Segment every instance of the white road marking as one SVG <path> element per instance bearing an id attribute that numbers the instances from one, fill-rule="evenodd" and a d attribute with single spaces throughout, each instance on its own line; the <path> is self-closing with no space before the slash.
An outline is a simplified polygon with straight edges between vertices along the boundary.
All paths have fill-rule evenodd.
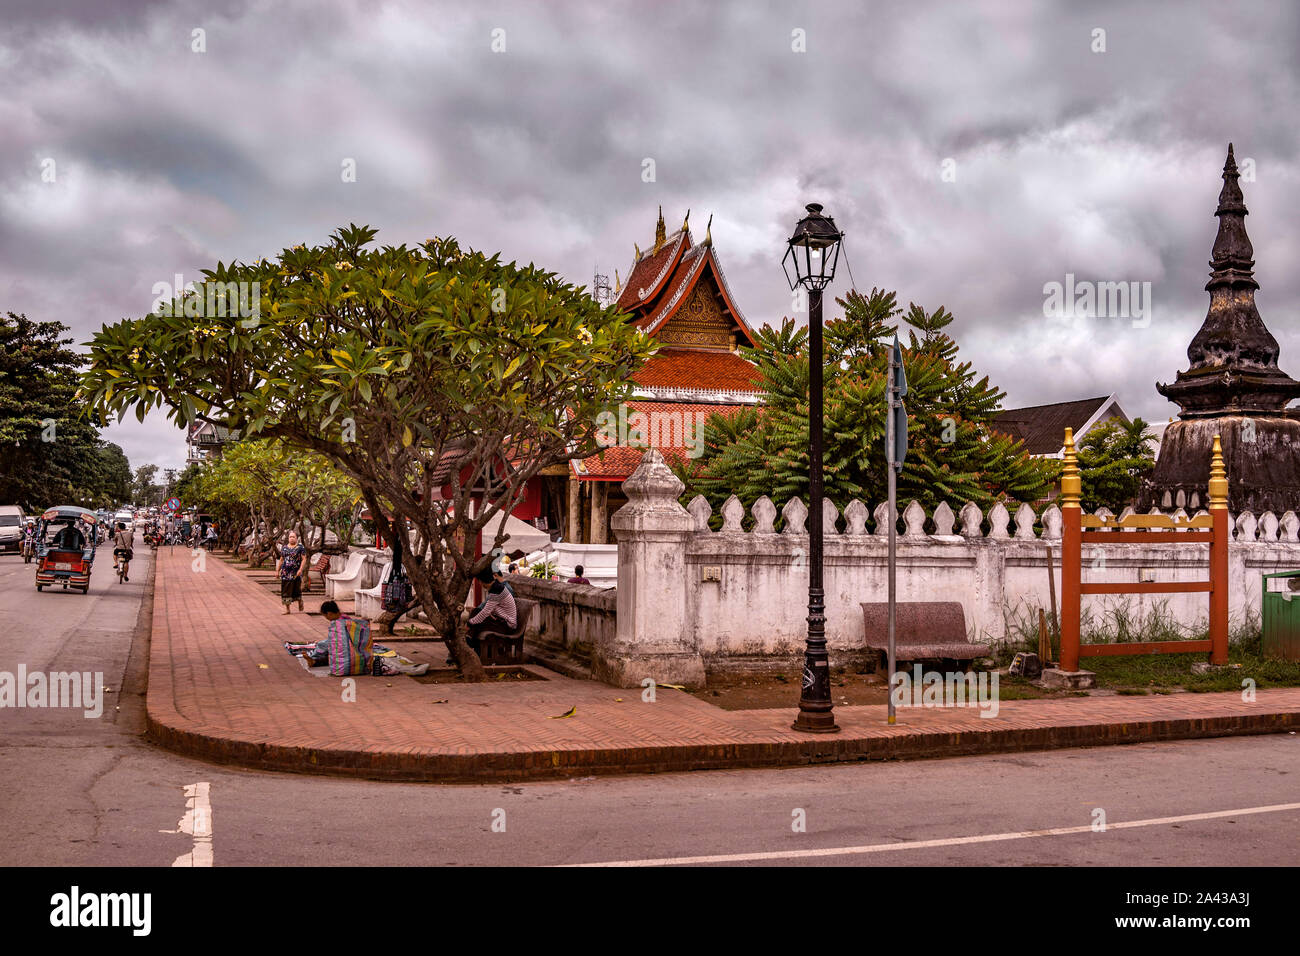
<path id="1" fill-rule="evenodd" d="M 1087 825 L 948 838 L 846 847 L 725 854 L 702 856 L 565 864 L 571 867 L 629 867 L 733 863 L 785 859 L 800 859 L 888 852 L 987 843 L 1041 837 L 1093 832 L 1093 826 Z M 1111 823 L 1106 824 L 1106 831 L 1154 826 L 1266 813 L 1300 810 L 1300 803 L 1283 804 Z"/>
<path id="2" fill-rule="evenodd" d="M 178 830 L 161 832 L 190 834 L 194 838 L 192 850 L 173 861 L 172 867 L 213 867 L 213 820 L 210 802 L 210 783 L 200 782 L 183 787 L 187 798 L 185 814 L 178 823 Z"/>

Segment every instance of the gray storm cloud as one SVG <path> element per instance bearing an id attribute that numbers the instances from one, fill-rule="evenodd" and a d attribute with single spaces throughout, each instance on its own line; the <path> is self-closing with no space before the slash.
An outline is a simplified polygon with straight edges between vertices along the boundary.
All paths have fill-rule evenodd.
<path id="1" fill-rule="evenodd" d="M 626 275 L 633 244 L 649 242 L 657 205 L 676 223 L 688 207 L 698 231 L 712 213 L 714 240 L 740 305 L 753 323 L 777 322 L 792 308 L 778 260 L 804 202 L 820 200 L 848 234 L 846 253 L 858 285 L 897 288 L 902 301 L 949 308 L 964 354 L 1022 405 L 1117 392 L 1128 411 L 1159 421 L 1176 411 L 1153 388 L 1186 364 L 1185 347 L 1203 317 L 1214 206 L 1226 142 L 1255 162 L 1256 182 L 1244 182 L 1262 314 L 1282 346 L 1282 368 L 1300 375 L 1299 278 L 1290 267 L 1300 249 L 1300 167 L 1296 159 L 1298 13 L 1284 5 L 1120 4 L 729 3 L 547 4 L 101 2 L 6 5 L 0 24 L 0 308 L 68 322 L 82 342 L 104 323 L 148 311 L 153 285 L 223 260 L 257 258 L 354 220 L 379 227 L 381 241 L 409 242 L 444 233 L 589 284 L 593 270 Z M 1043 285 L 1065 278 L 1152 283 L 1151 324 L 1043 317 Z M 178 464 L 184 453 L 177 433 L 161 419 L 109 430 L 136 463 Z M 343 160 L 356 161 L 356 182 L 341 181 Z M 642 182 L 644 159 L 655 160 L 656 182 Z M 207 52 L 193 52 L 194 30 L 202 30 Z M 850 288 L 844 271 L 832 292 Z"/>

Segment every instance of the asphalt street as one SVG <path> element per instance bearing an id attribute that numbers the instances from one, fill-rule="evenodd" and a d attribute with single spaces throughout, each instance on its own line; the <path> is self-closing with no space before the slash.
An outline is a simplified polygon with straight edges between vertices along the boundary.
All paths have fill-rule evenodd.
<path id="1" fill-rule="evenodd" d="M 102 671 L 108 704 L 98 719 L 71 709 L 0 708 L 0 865 L 172 865 L 177 861 L 227 865 L 540 865 L 638 862 L 765 865 L 1297 865 L 1300 861 L 1300 737 L 1289 734 L 981 757 L 793 769 L 585 778 L 515 785 L 447 786 L 359 781 L 240 770 L 201 763 L 157 749 L 143 740 L 143 639 L 131 647 L 149 584 L 150 550 L 139 545 L 130 583 L 118 584 L 104 548 L 89 593 L 34 591 L 34 568 L 13 555 L 0 555 L 0 672 Z"/>

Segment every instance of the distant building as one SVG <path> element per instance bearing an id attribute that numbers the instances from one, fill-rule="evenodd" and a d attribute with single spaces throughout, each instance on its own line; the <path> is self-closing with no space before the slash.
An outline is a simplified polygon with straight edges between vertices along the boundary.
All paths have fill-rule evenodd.
<path id="1" fill-rule="evenodd" d="M 1073 429 L 1073 437 L 1077 448 L 1088 431 L 1112 419 L 1127 424 L 1131 421 L 1113 395 L 1059 403 L 1004 410 L 996 415 L 992 423 L 993 430 L 1023 441 L 1029 454 L 1035 457 L 1061 459 L 1064 453 L 1064 432 L 1067 427 Z"/>
<path id="2" fill-rule="evenodd" d="M 187 464 L 200 464 L 221 458 L 223 447 L 233 439 L 231 431 L 225 427 L 206 422 L 197 422 L 190 425 L 187 435 Z"/>

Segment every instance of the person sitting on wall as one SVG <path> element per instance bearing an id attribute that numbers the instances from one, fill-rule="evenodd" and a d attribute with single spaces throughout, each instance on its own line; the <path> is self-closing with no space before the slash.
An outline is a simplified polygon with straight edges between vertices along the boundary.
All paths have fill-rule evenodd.
<path id="1" fill-rule="evenodd" d="M 462 619 L 468 619 L 469 633 L 466 643 L 478 654 L 481 634 L 488 630 L 513 632 L 517 625 L 517 611 L 513 591 L 506 581 L 506 573 L 498 564 L 495 570 L 483 569 L 478 578 L 481 584 L 490 585 L 484 601 L 472 611 L 462 611 Z"/>
<path id="2" fill-rule="evenodd" d="M 584 567 L 578 564 L 575 568 L 575 574 L 573 577 L 569 578 L 567 583 L 586 585 L 590 585 L 591 582 L 584 576 Z"/>

